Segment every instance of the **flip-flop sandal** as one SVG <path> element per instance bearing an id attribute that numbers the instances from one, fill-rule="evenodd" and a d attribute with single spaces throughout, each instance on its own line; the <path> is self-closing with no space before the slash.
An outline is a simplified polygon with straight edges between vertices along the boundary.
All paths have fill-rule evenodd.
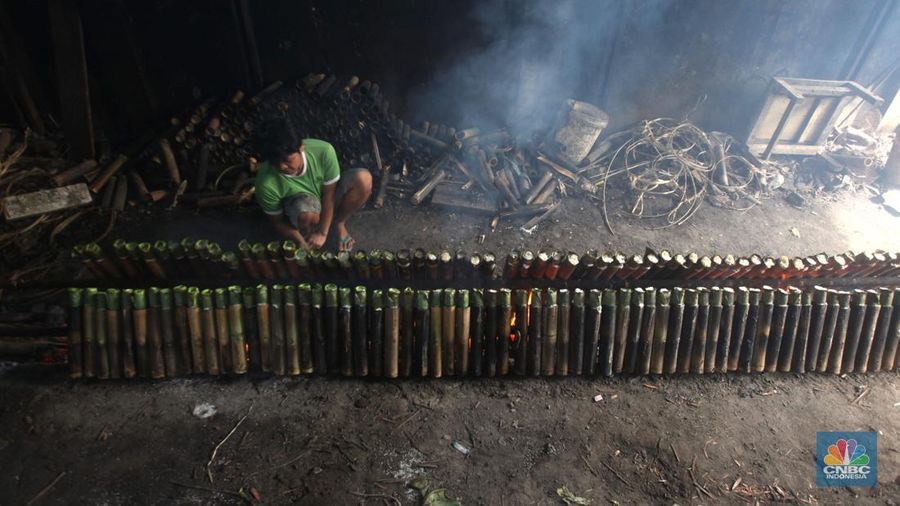
<path id="1" fill-rule="evenodd" d="M 355 241 L 352 236 L 348 234 L 349 235 L 339 238 L 339 252 L 347 251 L 351 253 L 355 245 Z"/>

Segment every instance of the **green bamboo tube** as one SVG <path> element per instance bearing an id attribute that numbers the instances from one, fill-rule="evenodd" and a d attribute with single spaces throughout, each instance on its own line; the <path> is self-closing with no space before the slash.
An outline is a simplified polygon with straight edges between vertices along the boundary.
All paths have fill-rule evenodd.
<path id="1" fill-rule="evenodd" d="M 229 299 L 229 307 L 228 311 L 229 321 L 230 340 L 233 372 L 237 374 L 245 374 L 247 371 L 247 366 L 246 345 L 242 320 L 243 313 L 242 300 L 242 292 L 239 286 L 232 285 L 227 288 Z"/>
<path id="2" fill-rule="evenodd" d="M 284 338 L 285 342 L 286 362 L 285 369 L 287 374 L 295 376 L 301 373 L 298 327 L 297 293 L 293 285 L 288 284 L 283 287 Z M 304 335 L 304 340 L 309 343 L 309 316 L 308 291 L 305 295 L 307 299 L 306 309 L 307 313 L 306 327 L 301 327 L 300 333 Z"/>
<path id="3" fill-rule="evenodd" d="M 632 290 L 627 288 L 620 288 L 617 294 L 616 307 L 616 331 L 613 349 L 614 356 L 613 365 L 613 373 L 618 374 L 623 372 L 625 365 L 626 352 L 630 322 L 630 314 L 632 294 Z M 593 370 L 584 373 L 593 375 Z"/>
<path id="4" fill-rule="evenodd" d="M 415 292 L 411 287 L 405 287 L 401 296 L 401 322 L 400 329 L 401 333 L 400 350 L 400 373 L 402 377 L 406 378 L 411 376 L 413 372 L 413 365 L 414 347 L 415 339 L 414 334 L 415 330 L 414 326 L 415 318 Z M 468 332 L 462 335 L 463 340 L 468 341 Z M 466 363 L 469 361 L 466 356 Z"/>
<path id="5" fill-rule="evenodd" d="M 667 330 L 667 338 L 663 361 L 663 373 L 671 375 L 677 373 L 681 330 L 683 326 L 685 292 L 683 288 L 675 287 L 672 291 L 669 312 L 669 322 Z"/>
<path id="6" fill-rule="evenodd" d="M 215 319 L 213 307 L 213 291 L 209 289 L 204 289 L 200 291 L 201 321 L 201 325 L 204 347 L 204 353 L 206 368 L 206 372 L 211 375 L 219 375 L 221 370 L 220 365 L 219 350 L 216 333 Z"/>
<path id="7" fill-rule="evenodd" d="M 299 267 L 295 261 L 297 246 L 293 241 L 286 240 L 281 243 L 281 250 L 282 256 L 281 260 L 285 267 L 289 275 L 293 279 L 297 279 L 301 275 Z"/>
<path id="8" fill-rule="evenodd" d="M 570 342 L 569 371 L 571 375 L 582 375 L 584 366 L 584 349 L 585 325 L 584 290 L 577 288 L 573 291 L 570 318 Z M 517 326 L 519 316 L 517 314 Z M 605 319 L 605 308 L 603 316 Z"/>
<path id="9" fill-rule="evenodd" d="M 172 263 L 174 267 L 174 273 L 180 276 L 190 276 L 190 269 L 187 263 L 186 254 L 180 242 L 181 241 L 170 240 L 168 243 L 168 248 L 171 255 Z"/>
<path id="10" fill-rule="evenodd" d="M 485 312 L 484 303 L 484 293 L 482 289 L 475 289 L 470 292 L 470 331 L 469 340 L 471 344 L 468 363 L 469 369 L 472 375 L 479 377 L 482 375 L 483 369 L 484 316 Z"/>
<path id="11" fill-rule="evenodd" d="M 146 291 L 142 289 L 134 289 L 133 294 L 133 308 L 132 312 L 134 327 L 134 349 L 138 375 L 145 378 L 150 377 L 150 365 L 147 341 L 148 337 L 148 321 Z"/>
<path id="12" fill-rule="evenodd" d="M 861 347 L 865 347 L 864 343 L 867 332 L 866 326 L 874 327 L 874 323 L 869 323 L 871 320 L 870 315 L 874 312 L 869 310 L 868 306 L 874 296 L 875 303 L 877 300 L 877 292 L 871 291 L 856 290 L 854 293 L 854 301 L 855 303 L 851 309 L 850 320 L 848 327 L 848 335 L 842 362 L 842 373 L 849 373 L 856 372 L 856 363 L 859 356 L 859 351 Z M 871 344 L 871 338 L 869 338 L 869 347 Z"/>
<path id="13" fill-rule="evenodd" d="M 352 254 L 352 258 L 357 277 L 364 280 L 370 279 L 370 269 L 366 252 L 362 250 L 358 250 Z"/>
<path id="14" fill-rule="evenodd" d="M 107 351 L 109 364 L 110 378 L 117 379 L 122 377 L 122 365 L 120 349 L 121 345 L 120 302 L 120 290 L 111 288 L 106 291 L 108 305 L 106 311 Z"/>
<path id="15" fill-rule="evenodd" d="M 237 276 L 240 270 L 240 263 L 236 254 L 230 251 L 222 253 L 219 257 L 219 263 L 223 272 L 223 276 L 227 279 L 231 279 Z"/>
<path id="16" fill-rule="evenodd" d="M 74 379 L 78 379 L 82 377 L 83 360 L 82 355 L 82 317 L 83 305 L 82 305 L 84 290 L 77 288 L 68 288 L 69 297 L 68 316 L 68 357 L 70 377 Z"/>
<path id="17" fill-rule="evenodd" d="M 430 294 L 429 306 L 431 315 L 431 323 L 430 327 L 431 333 L 431 338 L 429 344 L 429 351 L 428 370 L 432 378 L 441 378 L 443 374 L 443 356 L 442 323 L 441 290 L 432 290 Z"/>
<path id="18" fill-rule="evenodd" d="M 557 342 L 555 373 L 559 376 L 568 376 L 569 360 L 569 341 L 570 319 L 570 298 L 568 289 L 560 289 L 558 292 L 558 319 Z M 509 321 L 508 317 L 505 321 Z"/>
<path id="19" fill-rule="evenodd" d="M 95 279 L 106 279 L 107 276 L 103 270 L 90 258 L 85 250 L 85 245 L 77 244 L 72 247 L 71 258 L 80 260 L 84 268 L 88 270 Z"/>
<path id="20" fill-rule="evenodd" d="M 644 308 L 644 288 L 634 288 L 632 292 L 629 321 L 626 339 L 622 372 L 627 373 L 634 373 L 637 362 L 638 352 Z"/>
<path id="21" fill-rule="evenodd" d="M 96 328 L 95 322 L 96 318 L 95 300 L 97 292 L 97 288 L 86 288 L 84 293 L 82 309 L 82 348 L 83 362 L 82 375 L 87 378 L 92 378 L 96 376 L 96 362 L 95 358 Z"/>
<path id="22" fill-rule="evenodd" d="M 735 292 L 733 288 L 727 287 L 722 289 L 722 309 L 717 342 L 716 361 L 716 367 L 714 372 L 725 373 L 728 371 L 728 360 L 731 342 L 730 338 L 732 329 L 734 313 L 734 302 Z"/>
<path id="23" fill-rule="evenodd" d="M 160 280 L 166 279 L 167 276 L 163 266 L 156 257 L 152 249 L 152 244 L 148 242 L 142 242 L 138 244 L 138 249 L 145 266 L 152 276 Z"/>
<path id="24" fill-rule="evenodd" d="M 129 379 L 134 378 L 137 374 L 134 353 L 134 327 L 132 311 L 133 301 L 133 289 L 125 289 L 122 291 L 120 315 L 122 326 L 121 338 L 122 344 L 121 350 L 123 370 L 124 377 Z"/>
<path id="25" fill-rule="evenodd" d="M 252 279 L 259 279 L 261 276 L 256 262 L 253 257 L 252 246 L 250 242 L 244 239 L 238 243 L 238 250 L 241 263 L 247 276 Z"/>
<path id="26" fill-rule="evenodd" d="M 203 327 L 201 320 L 201 313 L 199 305 L 200 291 L 198 287 L 188 287 L 186 294 L 186 305 L 187 317 L 191 346 L 191 369 L 193 374 L 201 374 L 207 372 L 205 353 L 205 345 Z"/>
<path id="27" fill-rule="evenodd" d="M 558 332 L 558 316 L 557 293 L 555 289 L 549 288 L 545 290 L 545 299 L 543 323 L 544 327 L 543 332 L 543 338 L 541 364 L 541 371 L 542 375 L 547 376 L 555 375 L 556 355 Z"/>
<path id="28" fill-rule="evenodd" d="M 632 371 L 633 373 L 647 375 L 650 373 L 653 342 L 655 335 L 657 304 L 657 291 L 651 287 L 647 287 L 644 292 L 644 308 L 641 325 L 636 357 L 636 364 Z"/>
<path id="29" fill-rule="evenodd" d="M 353 292 L 353 308 L 352 319 L 353 371 L 354 375 L 358 377 L 364 377 L 368 375 L 367 332 L 367 289 L 363 286 L 355 286 Z"/>
<path id="30" fill-rule="evenodd" d="M 227 293 L 224 288 L 217 288 L 213 290 L 215 307 L 214 311 L 220 372 L 224 374 L 232 371 L 231 361 L 230 338 L 230 332 L 228 326 L 228 310 Z"/>
<path id="31" fill-rule="evenodd" d="M 465 289 L 459 289 L 456 294 L 455 336 L 454 353 L 456 361 L 455 364 L 455 374 L 459 377 L 463 377 L 468 374 L 469 366 L 469 342 L 471 319 L 471 311 L 469 305 L 469 290 Z"/>
<path id="32" fill-rule="evenodd" d="M 325 364 L 324 348 L 325 334 L 324 325 L 323 302 L 324 292 L 321 284 L 315 284 L 310 287 L 308 299 L 310 303 L 308 325 L 300 328 L 309 330 L 301 333 L 300 348 L 300 355 L 301 371 L 306 374 L 311 374 L 315 371 L 324 374 L 328 372 Z M 321 351 L 321 363 L 320 368 L 316 370 L 316 356 Z"/>
<path id="33" fill-rule="evenodd" d="M 251 253 L 255 259 L 257 270 L 265 280 L 271 280 L 275 279 L 275 273 L 272 265 L 267 255 L 266 246 L 261 243 L 254 243 L 251 247 Z"/>
<path id="34" fill-rule="evenodd" d="M 821 341 L 819 345 L 815 368 L 816 371 L 822 373 L 827 372 L 829 359 L 831 352 L 832 344 L 836 328 L 838 313 L 840 312 L 839 293 L 835 290 L 828 290 L 826 298 L 827 307 L 824 318 L 823 329 L 821 333 Z"/>
<path id="35" fill-rule="evenodd" d="M 191 342 L 188 328 L 186 300 L 187 294 L 187 287 L 184 285 L 178 285 L 172 288 L 173 298 L 173 308 L 174 324 L 177 336 L 176 351 L 176 374 L 182 375 L 191 373 Z"/>
<path id="36" fill-rule="evenodd" d="M 757 331 L 754 341 L 754 345 L 752 359 L 752 372 L 763 372 L 765 368 L 766 353 L 768 345 L 768 341 L 772 330 L 774 307 L 774 288 L 765 285 L 762 290 Z"/>
<path id="37" fill-rule="evenodd" d="M 151 287 L 149 291 L 148 324 L 148 354 L 150 366 L 150 377 L 153 379 L 161 379 L 165 378 L 165 361 L 163 349 L 163 329 L 161 311 L 161 296 L 160 289 L 156 287 Z"/>
<path id="38" fill-rule="evenodd" d="M 512 306 L 511 289 L 504 288 L 499 290 L 498 301 L 498 331 L 497 374 L 504 376 L 509 373 L 510 355 L 510 342 L 512 311 Z M 457 312 L 462 311 L 458 307 Z"/>
<path id="39" fill-rule="evenodd" d="M 699 295 L 696 289 L 685 289 L 685 308 L 682 320 L 682 327 L 680 333 L 680 341 L 678 344 L 678 363 L 677 372 L 682 373 L 690 373 L 691 359 L 693 344 L 693 339 L 696 328 L 698 308 L 698 299 Z"/>
<path id="40" fill-rule="evenodd" d="M 736 292 L 735 303 L 733 314 L 732 328 L 730 336 L 730 341 L 727 364 L 727 372 L 733 372 L 738 370 L 740 354 L 750 306 L 749 301 L 750 291 L 745 287 L 739 287 Z"/>
<path id="41" fill-rule="evenodd" d="M 453 289 L 446 289 L 443 291 L 442 308 L 442 327 L 441 331 L 442 339 L 442 370 L 445 375 L 450 376 L 455 375 L 455 359 L 456 337 L 455 333 L 456 317 L 456 308 L 455 301 L 456 291 Z M 448 269 L 451 276 L 453 271 Z M 449 252 L 445 252 L 449 257 Z"/>
<path id="42" fill-rule="evenodd" d="M 690 372 L 696 374 L 704 374 L 705 370 L 705 355 L 707 339 L 709 312 L 709 305 L 710 293 L 708 289 L 701 287 L 697 287 L 698 302 L 698 306 L 696 322 L 691 351 L 691 357 Z"/>
<path id="43" fill-rule="evenodd" d="M 848 292 L 839 292 L 838 296 L 839 304 L 839 308 L 836 319 L 835 330 L 827 371 L 833 374 L 840 374 L 842 370 L 843 355 L 846 344 L 846 340 L 850 321 L 851 303 L 851 298 L 856 296 Z M 857 305 L 857 301 L 853 300 L 854 305 Z"/>
<path id="44" fill-rule="evenodd" d="M 704 373 L 713 373 L 717 371 L 717 364 L 716 360 L 722 313 L 722 307 L 723 293 L 721 288 L 717 287 L 710 288 L 709 312 L 706 336 L 706 342 L 704 362 Z"/>
<path id="45" fill-rule="evenodd" d="M 340 355 L 341 373 L 347 377 L 353 376 L 354 369 L 353 364 L 352 317 L 352 302 L 351 289 L 346 287 L 339 288 L 339 300 L 340 304 L 338 326 L 338 342 L 340 346 Z"/>
<path id="46" fill-rule="evenodd" d="M 882 365 L 887 347 L 888 335 L 893 314 L 894 291 L 888 288 L 880 288 L 879 299 L 880 308 L 872 349 L 867 366 L 867 371 L 878 371 L 882 369 Z"/>
<path id="47" fill-rule="evenodd" d="M 397 378 L 399 374 L 400 315 L 400 290 L 391 287 L 387 292 L 387 302 L 384 315 L 385 317 L 385 376 L 389 378 Z"/>
<path id="48" fill-rule="evenodd" d="M 159 240 L 153 243 L 153 255 L 160 264 L 167 275 L 172 276 L 177 276 L 171 251 L 170 250 L 168 241 L 163 240 Z"/>
<path id="49" fill-rule="evenodd" d="M 138 242 L 128 241 L 124 247 L 124 252 L 128 257 L 131 263 L 139 273 L 139 278 L 151 278 L 153 275 L 148 269 L 144 262 Z"/>
<path id="50" fill-rule="evenodd" d="M 269 295 L 269 317 L 270 339 L 271 367 L 274 374 L 278 376 L 283 376 L 286 372 L 286 360 L 285 347 L 286 349 L 284 326 L 283 303 L 283 285 L 275 284 L 270 288 Z"/>
<path id="51" fill-rule="evenodd" d="M 345 251 L 343 251 L 338 253 L 335 257 L 337 263 L 340 276 L 344 279 L 353 279 L 354 275 L 352 253 Z"/>
<path id="52" fill-rule="evenodd" d="M 90 243 L 84 246 L 84 251 L 87 256 L 91 258 L 93 264 L 97 266 L 98 270 L 103 273 L 106 278 L 111 279 L 121 279 L 122 275 L 113 263 L 108 259 L 100 246 L 95 243 Z"/>
<path id="53" fill-rule="evenodd" d="M 664 373 L 664 362 L 668 336 L 668 332 L 670 317 L 670 306 L 671 292 L 667 289 L 663 288 L 657 291 L 656 306 L 656 319 L 652 341 L 649 365 L 649 373 L 660 375 Z"/>
<path id="54" fill-rule="evenodd" d="M 484 345 L 484 374 L 489 377 L 495 376 L 497 368 L 497 331 L 498 327 L 497 316 L 498 309 L 497 304 L 498 292 L 494 289 L 487 289 L 485 292 L 484 323 L 484 337 L 483 341 Z"/>
<path id="55" fill-rule="evenodd" d="M 185 255 L 186 264 L 185 266 L 187 271 L 195 277 L 203 274 L 202 267 L 200 263 L 198 254 L 194 247 L 195 240 L 190 237 L 185 237 L 180 240 L 180 245 Z"/>
<path id="56" fill-rule="evenodd" d="M 288 272 L 282 258 L 284 257 L 281 248 L 281 243 L 277 241 L 272 241 L 266 244 L 266 250 L 271 264 L 277 277 L 281 279 L 285 279 L 288 278 Z"/>
<path id="57" fill-rule="evenodd" d="M 160 311 L 159 315 L 164 365 L 164 375 L 168 377 L 173 377 L 178 375 L 177 366 L 177 356 L 174 329 L 172 301 L 172 291 L 166 287 L 159 290 L 160 302 Z"/>
<path id="58" fill-rule="evenodd" d="M 269 296 L 268 287 L 262 283 L 256 286 L 256 301 L 260 356 L 260 367 L 263 372 L 272 372 L 271 329 L 269 311 Z"/>
<path id="59" fill-rule="evenodd" d="M 516 336 L 515 345 L 515 373 L 523 377 L 527 372 L 528 348 L 527 350 L 528 308 L 528 291 L 523 289 L 517 289 L 514 294 L 515 296 L 515 306 L 514 310 L 516 318 L 515 326 L 513 330 Z M 513 275 L 504 275 L 507 277 L 514 277 L 518 269 L 518 253 L 515 252 L 515 269 L 510 271 Z M 507 268 L 512 269 L 510 265 L 512 254 L 507 258 Z"/>
<path id="60" fill-rule="evenodd" d="M 371 275 L 373 279 L 378 280 L 384 279 L 383 254 L 381 250 L 376 249 L 369 252 L 367 260 L 368 260 Z"/>
<path id="61" fill-rule="evenodd" d="M 95 297 L 95 353 L 97 369 L 96 376 L 99 379 L 107 379 L 110 377 L 107 347 L 107 322 L 106 318 L 107 300 L 107 294 L 99 290 Z"/>
<path id="62" fill-rule="evenodd" d="M 418 290 L 416 294 L 415 329 L 415 337 L 413 357 L 413 376 L 428 377 L 429 345 L 431 334 L 430 326 L 431 322 L 429 302 L 429 291 L 425 290 Z"/>
<path id="63" fill-rule="evenodd" d="M 765 353 L 764 372 L 775 372 L 777 368 L 788 311 L 789 292 L 782 288 L 776 291 L 773 312 L 772 323 Z"/>
<path id="64" fill-rule="evenodd" d="M 371 291 L 368 327 L 369 352 L 368 356 L 369 362 L 369 371 L 371 376 L 378 378 L 383 377 L 384 367 L 384 301 L 383 290 L 376 289 Z"/>
<path id="65" fill-rule="evenodd" d="M 248 371 L 257 372 L 261 370 L 261 357 L 257 311 L 255 299 L 256 287 L 244 287 L 242 291 L 242 299 L 243 303 L 242 314 L 242 325 L 246 344 L 245 349 L 248 353 Z"/>
<path id="66" fill-rule="evenodd" d="M 125 273 L 126 277 L 132 280 L 138 280 L 141 278 L 141 274 L 130 257 L 126 247 L 127 242 L 123 239 L 116 239 L 113 243 L 113 248 L 115 252 L 121 271 Z"/>
<path id="67" fill-rule="evenodd" d="M 325 324 L 324 338 L 322 342 L 313 342 L 314 367 L 318 374 L 339 373 L 340 355 L 340 349 L 338 339 L 338 287 L 334 284 L 327 284 L 324 286 L 325 308 L 324 320 Z"/>
<path id="68" fill-rule="evenodd" d="M 529 313 L 528 341 L 529 356 L 528 371 L 531 376 L 539 376 L 541 373 L 541 359 L 543 355 L 543 322 L 543 302 L 539 289 L 532 289 Z M 525 268 L 525 276 L 530 268 L 530 260 L 526 266 L 524 262 L 520 269 L 520 275 L 522 272 L 522 268 Z M 524 261 L 525 254 L 530 252 L 526 251 L 523 255 Z"/>

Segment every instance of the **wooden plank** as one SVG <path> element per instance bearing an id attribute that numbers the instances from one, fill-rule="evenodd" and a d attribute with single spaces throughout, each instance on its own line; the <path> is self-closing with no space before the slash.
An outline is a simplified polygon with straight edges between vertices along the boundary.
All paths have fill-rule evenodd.
<path id="1" fill-rule="evenodd" d="M 82 24 L 79 11 L 75 0 L 49 0 L 49 16 L 51 28 L 50 32 L 54 50 L 56 76 L 62 123 L 69 148 L 68 155 L 72 160 L 81 160 L 95 157 L 94 136 Z"/>
<path id="2" fill-rule="evenodd" d="M 4 217 L 8 220 L 12 220 L 91 204 L 92 199 L 86 183 L 78 183 L 78 184 L 7 197 L 1 201 Z"/>
<path id="3" fill-rule="evenodd" d="M 460 189 L 458 183 L 450 182 L 445 182 L 439 184 L 435 189 L 431 199 L 432 204 L 448 207 L 455 209 L 487 214 L 492 214 L 496 213 L 498 209 L 495 201 L 478 193 L 471 191 L 464 191 Z"/>

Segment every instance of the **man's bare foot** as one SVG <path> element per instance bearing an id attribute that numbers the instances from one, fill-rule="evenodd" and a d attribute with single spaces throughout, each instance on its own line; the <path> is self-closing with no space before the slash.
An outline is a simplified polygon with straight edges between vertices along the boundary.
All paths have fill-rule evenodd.
<path id="1" fill-rule="evenodd" d="M 355 245 L 355 241 L 350 234 L 346 227 L 345 223 L 335 224 L 335 229 L 337 233 L 339 241 L 339 246 L 338 251 L 341 252 L 345 251 L 349 252 L 352 251 Z"/>

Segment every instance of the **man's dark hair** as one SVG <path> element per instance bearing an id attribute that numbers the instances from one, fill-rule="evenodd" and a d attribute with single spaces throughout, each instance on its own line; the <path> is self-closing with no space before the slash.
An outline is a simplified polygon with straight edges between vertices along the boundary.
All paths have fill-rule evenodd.
<path id="1" fill-rule="evenodd" d="M 293 153 L 297 152 L 303 141 L 304 137 L 289 118 L 281 116 L 267 118 L 255 129 L 253 140 L 254 150 L 262 161 L 267 161 L 271 163 L 279 163 Z"/>

